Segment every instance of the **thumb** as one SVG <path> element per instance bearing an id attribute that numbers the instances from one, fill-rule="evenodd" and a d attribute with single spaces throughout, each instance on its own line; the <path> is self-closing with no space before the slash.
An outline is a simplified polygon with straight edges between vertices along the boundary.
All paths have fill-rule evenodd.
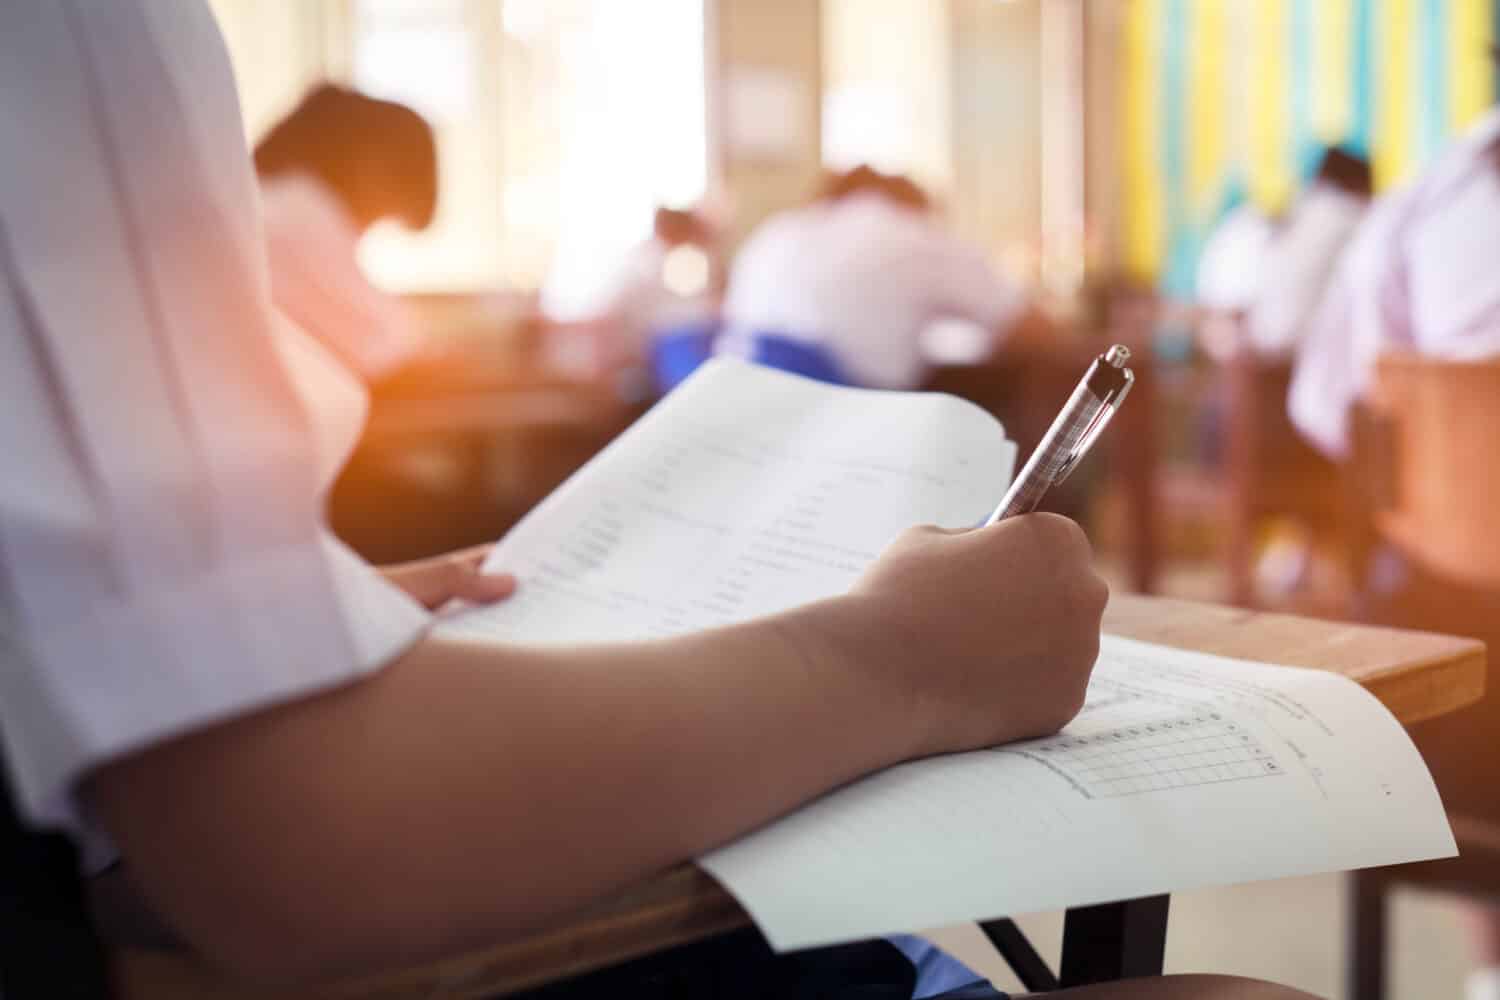
<path id="1" fill-rule="evenodd" d="M 511 573 L 485 573 L 470 567 L 460 567 L 454 575 L 451 596 L 476 604 L 486 604 L 498 602 L 512 596 L 518 587 L 518 579 Z"/>

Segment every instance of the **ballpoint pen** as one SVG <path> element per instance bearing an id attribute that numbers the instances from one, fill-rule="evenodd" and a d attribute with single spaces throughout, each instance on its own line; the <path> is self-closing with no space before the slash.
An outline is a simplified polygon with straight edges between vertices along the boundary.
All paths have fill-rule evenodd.
<path id="1" fill-rule="evenodd" d="M 1114 415 L 1134 384 L 1134 374 L 1126 365 L 1132 355 L 1127 347 L 1117 344 L 1095 359 L 1028 461 L 985 524 L 989 525 L 1005 518 L 1033 511 L 1051 487 L 1063 481 L 1092 446 Z"/>

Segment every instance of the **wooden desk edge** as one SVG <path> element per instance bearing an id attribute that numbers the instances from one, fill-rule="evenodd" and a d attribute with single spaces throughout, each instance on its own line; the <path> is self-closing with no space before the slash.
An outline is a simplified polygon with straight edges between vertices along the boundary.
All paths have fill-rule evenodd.
<path id="1" fill-rule="evenodd" d="M 1114 595 L 1105 614 L 1104 632 L 1223 656 L 1338 672 L 1356 681 L 1377 697 L 1405 727 L 1440 716 L 1478 702 L 1485 692 L 1487 655 L 1485 644 L 1476 639 L 1363 624 L 1320 620 L 1203 603 L 1130 595 Z"/>
<path id="2" fill-rule="evenodd" d="M 1405 726 L 1435 717 L 1476 702 L 1484 692 L 1486 653 L 1483 642 L 1449 636 L 1316 620 L 1180 601 L 1116 594 L 1105 616 L 1106 633 L 1221 655 L 1337 671 L 1358 681 L 1379 698 Z M 423 996 L 475 998 L 513 992 L 693 942 L 751 924 L 748 916 L 733 898 L 701 870 L 688 863 L 580 912 L 573 920 L 518 941 L 421 967 L 310 995 L 326 998 L 355 997 L 377 1000 Z M 183 965 L 181 958 L 124 953 L 119 956 L 123 978 L 133 981 L 159 980 L 166 961 Z M 200 989 L 194 992 L 147 991 L 131 995 L 249 997 L 255 994 Z M 1354 641 L 1378 637 L 1386 662 L 1370 661 L 1368 644 L 1351 651 Z M 1278 650 L 1259 648 L 1274 642 Z"/>

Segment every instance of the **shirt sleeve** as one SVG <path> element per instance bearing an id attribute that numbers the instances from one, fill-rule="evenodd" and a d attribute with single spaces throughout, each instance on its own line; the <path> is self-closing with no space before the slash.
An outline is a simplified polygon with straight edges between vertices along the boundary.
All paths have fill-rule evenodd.
<path id="1" fill-rule="evenodd" d="M 0 555 L 0 731 L 20 808 L 30 822 L 86 831 L 72 794 L 80 778 L 101 763 L 180 734 L 358 678 L 380 667 L 418 637 L 427 624 L 426 612 L 329 536 L 321 523 L 328 454 L 315 407 L 278 344 L 251 178 L 226 58 L 207 8 L 174 0 L 120 0 L 107 4 L 61 0 L 0 8 L 0 91 L 8 95 L 0 130 L 0 345 Z"/>

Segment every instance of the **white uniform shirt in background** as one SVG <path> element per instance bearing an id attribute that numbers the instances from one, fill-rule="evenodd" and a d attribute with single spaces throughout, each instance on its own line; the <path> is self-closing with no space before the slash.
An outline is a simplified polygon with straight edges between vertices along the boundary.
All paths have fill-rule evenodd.
<path id="1" fill-rule="evenodd" d="M 751 335 L 767 333 L 821 345 L 857 384 L 882 388 L 911 388 L 919 384 L 930 362 L 923 348 L 923 332 L 936 321 L 959 319 L 978 325 L 996 339 L 1025 312 L 1028 303 L 1022 291 L 996 273 L 979 250 L 958 239 L 932 219 L 874 195 L 856 195 L 829 203 L 822 202 L 774 216 L 751 234 L 733 262 L 723 310 L 726 332 L 719 353 L 744 354 Z"/>
<path id="2" fill-rule="evenodd" d="M 1247 326 L 1250 345 L 1257 353 L 1267 356 L 1284 356 L 1292 353 L 1309 328 L 1342 253 L 1368 208 L 1368 201 L 1327 183 L 1317 182 L 1298 198 L 1285 222 L 1277 228 L 1267 247 L 1259 287 L 1250 309 Z"/>
<path id="3" fill-rule="evenodd" d="M 394 371 L 418 352 L 419 338 L 408 309 L 400 300 L 373 287 L 360 268 L 357 255 L 361 231 L 334 194 L 322 182 L 308 174 L 288 173 L 265 179 L 260 186 L 274 303 L 283 313 L 321 342 L 366 381 L 375 381 Z"/>
<path id="4" fill-rule="evenodd" d="M 416 639 L 429 621 L 424 611 L 328 535 L 322 525 L 323 495 L 363 419 L 362 390 L 272 308 L 254 184 L 226 53 L 206 6 L 185 0 L 15 0 L 0 6 L 0 317 L 0 659 L 0 731 L 22 813 L 33 822 L 85 829 L 70 793 L 97 764 L 194 729 L 349 681 L 376 669 Z"/>
<path id="5" fill-rule="evenodd" d="M 1275 232 L 1275 224 L 1254 205 L 1246 203 L 1234 208 L 1211 232 L 1199 257 L 1195 286 L 1197 300 L 1204 307 L 1225 312 L 1237 312 L 1250 309 L 1259 294 L 1265 273 L 1268 251 Z"/>
<path id="6" fill-rule="evenodd" d="M 710 289 L 711 262 L 704 248 L 686 244 L 670 249 L 663 240 L 653 237 L 633 248 L 626 256 L 593 318 L 619 323 L 634 350 L 644 349 L 652 335 L 691 326 L 704 327 L 718 323 L 718 308 Z M 672 274 L 674 263 L 686 263 L 686 274 Z"/>
<path id="7" fill-rule="evenodd" d="M 1336 458 L 1348 454 L 1348 410 L 1367 389 L 1379 354 L 1390 351 L 1410 351 L 1436 358 L 1468 361 L 1500 354 L 1500 113 L 1497 109 L 1486 116 L 1418 178 L 1378 200 L 1346 251 L 1298 358 L 1289 397 L 1290 416 L 1297 428 L 1319 449 Z"/>

